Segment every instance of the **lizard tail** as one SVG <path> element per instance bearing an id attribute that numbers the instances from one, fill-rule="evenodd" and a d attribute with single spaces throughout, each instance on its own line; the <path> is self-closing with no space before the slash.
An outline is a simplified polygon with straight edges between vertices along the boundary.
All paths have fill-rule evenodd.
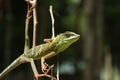
<path id="1" fill-rule="evenodd" d="M 11 63 L 7 68 L 0 73 L 0 79 L 3 77 L 12 70 L 21 64 L 22 64 L 22 60 L 21 62 L 20 57 L 18 58 Z"/>

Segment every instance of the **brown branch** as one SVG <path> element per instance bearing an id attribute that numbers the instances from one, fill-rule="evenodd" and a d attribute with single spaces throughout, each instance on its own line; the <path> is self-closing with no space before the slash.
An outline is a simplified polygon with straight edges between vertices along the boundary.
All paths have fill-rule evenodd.
<path id="1" fill-rule="evenodd" d="M 30 8 L 28 1 L 26 1 L 28 4 L 28 8 L 26 16 L 25 27 L 25 43 L 24 52 L 26 52 L 29 48 L 29 43 L 30 45 L 29 40 L 28 31 L 29 27 L 29 23 L 31 16 L 32 10 Z"/>
<path id="2" fill-rule="evenodd" d="M 36 45 L 36 37 L 37 25 L 38 21 L 37 20 L 37 15 L 36 10 L 37 0 L 30 0 L 30 4 L 31 4 L 33 8 L 32 12 L 33 10 L 33 41 L 32 48 L 33 46 L 33 51 L 34 53 L 34 48 Z"/>
<path id="3" fill-rule="evenodd" d="M 37 19 L 37 15 L 36 10 L 37 0 L 25 0 L 29 3 L 27 4 L 31 4 L 31 6 L 29 10 L 29 13 L 32 13 L 33 11 L 33 41 L 32 48 L 33 46 L 32 50 L 32 54 L 34 52 L 34 48 L 36 45 L 36 38 L 37 26 L 37 22 L 38 24 Z"/>
<path id="4" fill-rule="evenodd" d="M 34 22 L 33 27 L 34 25 L 33 36 L 33 48 L 36 44 L 36 39 L 37 27 L 38 22 L 37 21 L 37 17 L 36 8 L 33 8 L 33 18 Z"/>
<path id="5" fill-rule="evenodd" d="M 58 80 L 56 78 L 50 75 L 46 74 L 39 74 L 38 77 L 46 77 L 50 78 L 54 80 Z"/>

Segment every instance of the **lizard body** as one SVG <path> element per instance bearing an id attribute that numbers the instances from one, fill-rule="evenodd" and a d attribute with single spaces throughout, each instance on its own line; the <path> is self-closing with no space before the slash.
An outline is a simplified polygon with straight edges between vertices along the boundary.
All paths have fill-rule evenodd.
<path id="1" fill-rule="evenodd" d="M 21 55 L 15 60 L 4 70 L 2 70 L 4 71 L 0 73 L 0 79 L 3 77 L 9 72 L 21 64 L 26 62 L 30 62 L 30 60 L 37 60 L 42 58 L 40 57 L 44 57 L 46 59 L 56 55 L 61 52 L 65 50 L 67 48 L 72 44 L 78 40 L 80 36 L 80 35 L 77 34 L 73 32 L 68 31 L 64 33 L 62 33 L 60 34 L 55 37 L 51 42 L 42 44 L 35 47 L 34 50 L 33 55 L 32 52 L 32 48 L 27 51 Z"/>

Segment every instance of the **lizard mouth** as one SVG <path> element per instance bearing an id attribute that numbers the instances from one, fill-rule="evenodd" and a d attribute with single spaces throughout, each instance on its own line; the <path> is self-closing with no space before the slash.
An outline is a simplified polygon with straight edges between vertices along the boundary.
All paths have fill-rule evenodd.
<path id="1" fill-rule="evenodd" d="M 77 34 L 74 36 L 70 38 L 76 39 L 74 38 L 79 39 L 80 37 L 80 35 Z"/>
<path id="2" fill-rule="evenodd" d="M 75 35 L 70 37 L 65 40 L 66 41 L 70 41 L 72 43 L 76 42 L 80 37 L 80 35 L 79 34 L 75 34 Z"/>

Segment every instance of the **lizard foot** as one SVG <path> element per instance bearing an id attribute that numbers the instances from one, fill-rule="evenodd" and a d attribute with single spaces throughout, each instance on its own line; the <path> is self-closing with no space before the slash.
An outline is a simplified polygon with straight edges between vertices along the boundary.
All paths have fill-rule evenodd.
<path id="1" fill-rule="evenodd" d="M 43 41 L 47 43 L 49 43 L 53 41 L 53 39 L 44 39 Z"/>
<path id="2" fill-rule="evenodd" d="M 46 62 L 43 62 L 42 67 L 42 71 L 45 75 L 46 74 L 55 66 L 53 65 L 49 66 Z"/>

